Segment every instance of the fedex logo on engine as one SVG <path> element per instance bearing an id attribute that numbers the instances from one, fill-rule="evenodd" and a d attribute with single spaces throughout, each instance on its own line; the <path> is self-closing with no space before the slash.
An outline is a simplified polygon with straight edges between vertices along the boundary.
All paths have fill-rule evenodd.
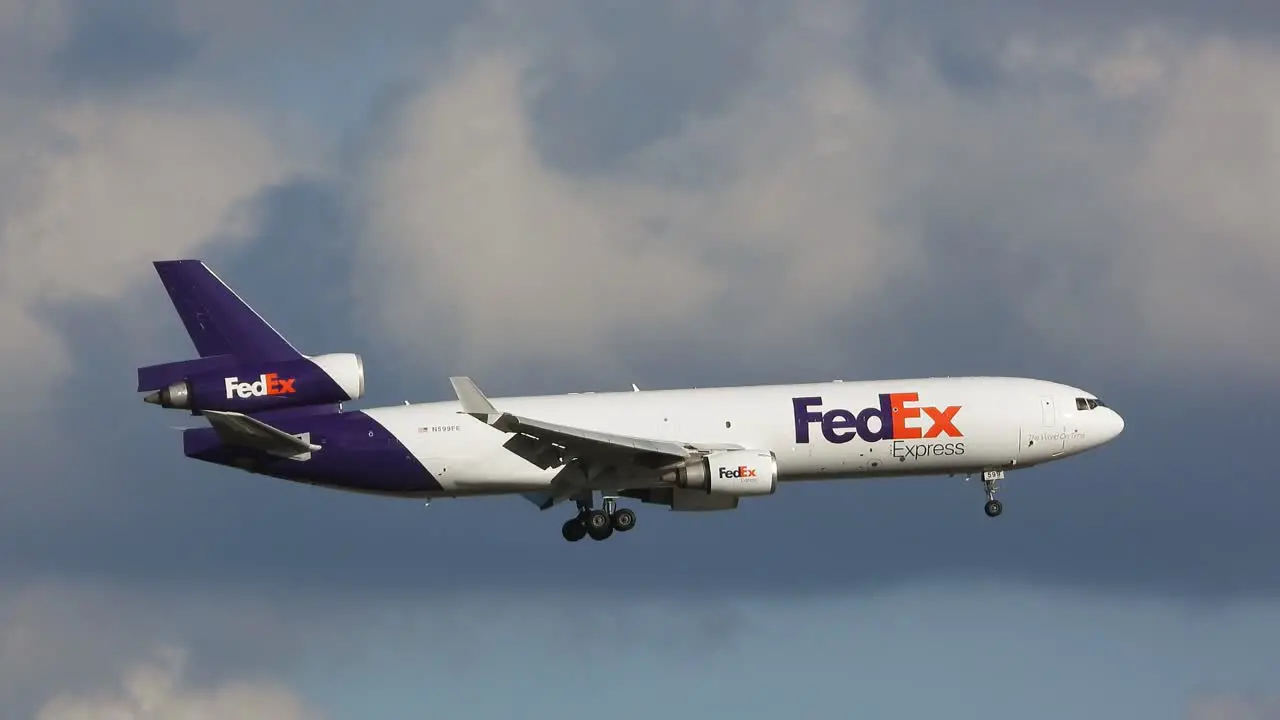
<path id="1" fill-rule="evenodd" d="M 823 436 L 829 443 L 842 444 L 859 437 L 868 442 L 931 438 L 943 436 L 964 437 L 953 422 L 961 406 L 943 408 L 910 405 L 919 401 L 918 393 L 881 393 L 879 397 L 879 406 L 866 408 L 856 413 L 848 409 L 832 408 L 823 412 L 821 396 L 792 398 L 795 427 L 795 443 L 805 444 L 810 442 L 810 432 L 812 424 L 819 424 Z M 927 421 L 928 426 L 915 424 L 917 420 Z"/>
<path id="2" fill-rule="evenodd" d="M 719 468 L 719 477 L 723 479 L 732 478 L 753 478 L 757 477 L 757 473 L 756 469 L 745 466 L 739 466 L 733 469 L 723 467 Z"/>
<path id="3" fill-rule="evenodd" d="M 296 392 L 294 386 L 297 378 L 281 378 L 275 373 L 261 374 L 257 382 L 240 382 L 238 377 L 225 378 L 225 384 L 226 398 L 231 399 L 237 397 L 244 399 L 267 396 L 292 394 Z"/>

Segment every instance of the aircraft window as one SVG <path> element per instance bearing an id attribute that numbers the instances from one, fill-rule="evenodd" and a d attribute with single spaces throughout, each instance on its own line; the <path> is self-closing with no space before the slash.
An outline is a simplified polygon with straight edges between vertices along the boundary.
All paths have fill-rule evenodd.
<path id="1" fill-rule="evenodd" d="M 1076 404 L 1077 410 L 1088 410 L 1086 398 L 1076 398 Z"/>
<path id="2" fill-rule="evenodd" d="M 1095 399 L 1087 398 L 1076 398 L 1076 406 L 1078 410 L 1091 410 L 1103 405 L 1101 402 Z"/>
<path id="3" fill-rule="evenodd" d="M 1098 401 L 1094 399 L 1089 399 L 1088 401 L 1090 410 L 1098 408 Z"/>
<path id="4" fill-rule="evenodd" d="M 1097 408 L 1098 407 L 1108 407 L 1104 402 L 1099 399 L 1095 400 Z"/>

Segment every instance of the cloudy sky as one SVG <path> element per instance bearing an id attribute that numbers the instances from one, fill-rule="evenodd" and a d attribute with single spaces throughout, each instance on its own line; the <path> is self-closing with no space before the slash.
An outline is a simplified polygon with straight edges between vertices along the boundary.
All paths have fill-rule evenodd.
<path id="1" fill-rule="evenodd" d="M 0 458 L 0 717 L 26 719 L 552 718 L 587 709 L 617 718 L 818 716 L 1270 720 L 1280 717 L 1280 495 L 1271 462 L 1280 376 L 1280 5 L 1256 0 L 1114 0 L 1110 2 L 727 0 L 438 0 L 0 0 Z M 420 504 L 318 491 L 183 461 L 177 428 L 195 423 L 137 401 L 134 368 L 192 354 L 149 261 L 201 256 L 306 352 L 360 351 L 369 374 L 367 405 L 450 398 L 448 375 L 470 373 L 491 395 L 963 373 L 1052 377 L 1094 390 L 1127 417 L 1127 433 L 1105 450 L 1008 479 L 998 522 L 983 516 L 981 489 L 950 478 L 802 485 L 733 512 L 694 517 L 642 508 L 638 531 L 601 545 L 562 542 L 563 509 L 541 513 L 517 498 Z"/>

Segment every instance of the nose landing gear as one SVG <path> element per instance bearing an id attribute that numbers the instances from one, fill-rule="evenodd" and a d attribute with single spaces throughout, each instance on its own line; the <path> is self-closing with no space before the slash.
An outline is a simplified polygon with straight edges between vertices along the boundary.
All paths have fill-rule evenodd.
<path id="1" fill-rule="evenodd" d="M 996 494 L 999 489 L 998 482 L 1004 478 L 1004 470 L 996 470 L 983 472 L 983 483 L 987 498 L 984 508 L 985 514 L 989 517 L 995 518 L 1002 514 L 1003 506 L 1001 502 L 996 499 Z"/>

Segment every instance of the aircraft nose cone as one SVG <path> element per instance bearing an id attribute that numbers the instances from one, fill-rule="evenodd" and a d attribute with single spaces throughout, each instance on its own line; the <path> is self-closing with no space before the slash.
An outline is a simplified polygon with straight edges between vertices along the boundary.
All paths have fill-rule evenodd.
<path id="1" fill-rule="evenodd" d="M 1114 439 L 1122 433 L 1125 427 L 1125 422 L 1122 416 L 1113 410 L 1109 414 L 1107 434 L 1107 440 L 1109 441 Z"/>

